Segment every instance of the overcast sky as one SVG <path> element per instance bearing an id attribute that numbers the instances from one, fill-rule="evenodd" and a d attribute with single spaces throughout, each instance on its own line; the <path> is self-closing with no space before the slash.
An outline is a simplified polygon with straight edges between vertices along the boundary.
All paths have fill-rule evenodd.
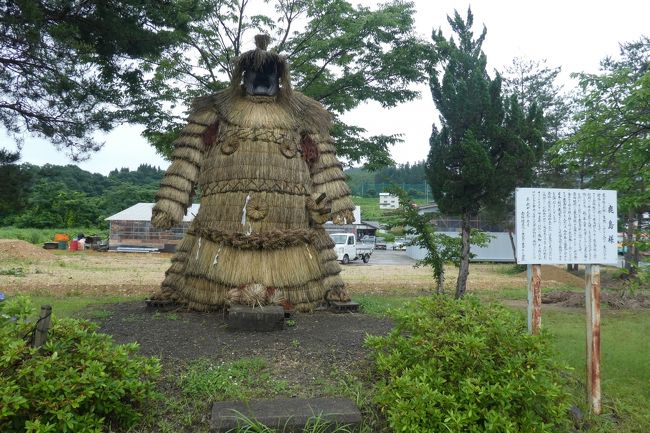
<path id="1" fill-rule="evenodd" d="M 535 60 L 547 59 L 547 66 L 561 66 L 566 87 L 573 85 L 568 75 L 573 72 L 597 72 L 600 60 L 608 55 L 617 55 L 619 42 L 635 40 L 643 34 L 650 35 L 650 1 L 644 0 L 548 0 L 544 1 L 516 0 L 476 0 L 472 2 L 445 0 L 414 0 L 416 7 L 416 29 L 419 34 L 429 39 L 432 29 L 441 27 L 446 37 L 451 33 L 445 18 L 456 9 L 464 16 L 470 3 L 474 15 L 475 33 L 479 33 L 483 23 L 487 28 L 487 36 L 483 48 L 488 57 L 488 68 L 501 70 L 517 56 Z M 372 134 L 403 134 L 404 143 L 394 146 L 391 152 L 397 163 L 414 162 L 426 158 L 431 125 L 437 117 L 428 87 L 421 85 L 422 98 L 391 109 L 383 109 L 376 103 L 365 104 L 344 116 L 345 121 L 367 129 Z M 125 124 L 102 138 L 105 147 L 79 166 L 88 171 L 106 174 L 113 169 L 123 167 L 134 169 L 140 164 L 145 163 L 164 168 L 168 165 L 140 135 L 140 127 Z M 45 141 L 27 137 L 22 152 L 22 161 L 40 165 L 47 163 L 62 165 L 71 163 L 64 154 Z M 0 135 L 3 147 L 13 147 L 6 135 Z M 378 1 L 364 0 L 351 2 L 368 6 L 375 5 Z"/>

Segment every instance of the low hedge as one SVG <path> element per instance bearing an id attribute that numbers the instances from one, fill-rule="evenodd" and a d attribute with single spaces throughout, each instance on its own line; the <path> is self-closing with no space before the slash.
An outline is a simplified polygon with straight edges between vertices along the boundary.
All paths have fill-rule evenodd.
<path id="1" fill-rule="evenodd" d="M 445 296 L 435 296 L 422 299 L 395 313 L 396 327 L 387 337 L 367 337 L 367 343 L 374 351 L 375 366 L 379 379 L 376 388 L 376 400 L 385 414 L 391 428 L 397 432 L 518 432 L 527 433 L 556 431 L 566 426 L 567 395 L 560 383 L 561 368 L 551 354 L 548 336 L 529 336 L 522 318 L 499 306 L 482 304 L 476 299 L 455 300 Z"/>
<path id="2" fill-rule="evenodd" d="M 5 433 L 20 432 L 101 432 L 114 427 L 128 428 L 136 423 L 140 417 L 139 409 L 154 392 L 153 380 L 159 375 L 160 365 L 156 359 L 136 356 L 137 344 L 116 345 L 110 336 L 96 332 L 96 325 L 89 322 L 71 319 L 52 320 L 46 344 L 39 350 L 32 348 L 28 341 L 35 324 L 27 320 L 32 310 L 23 298 L 0 302 L 0 431 Z"/>

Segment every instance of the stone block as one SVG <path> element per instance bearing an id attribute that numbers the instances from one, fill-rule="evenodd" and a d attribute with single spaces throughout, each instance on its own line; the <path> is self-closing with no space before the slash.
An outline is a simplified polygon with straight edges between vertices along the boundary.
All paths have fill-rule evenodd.
<path id="1" fill-rule="evenodd" d="M 244 427 L 243 417 L 256 421 L 268 427 L 289 432 L 302 432 L 307 423 L 317 417 L 322 421 L 329 423 L 331 428 L 327 431 L 334 430 L 337 425 L 347 425 L 354 426 L 361 422 L 361 413 L 352 400 L 345 398 L 337 397 L 333 398 L 320 398 L 304 399 L 292 398 L 268 400 L 252 400 L 247 403 L 240 401 L 233 401 L 217 402 L 213 404 L 210 425 L 212 433 L 220 433 L 234 430 L 238 427 Z"/>
<path id="2" fill-rule="evenodd" d="M 329 306 L 330 311 L 337 313 L 350 312 L 358 312 L 359 308 L 359 304 L 353 301 L 345 302 L 334 301 L 330 303 L 330 308 Z"/>
<path id="3" fill-rule="evenodd" d="M 234 330 L 251 331 L 271 331 L 282 330 L 284 326 L 285 313 L 283 307 L 279 306 L 261 306 L 253 307 L 241 305 L 234 305 L 229 308 L 227 318 L 227 323 L 229 328 Z"/>

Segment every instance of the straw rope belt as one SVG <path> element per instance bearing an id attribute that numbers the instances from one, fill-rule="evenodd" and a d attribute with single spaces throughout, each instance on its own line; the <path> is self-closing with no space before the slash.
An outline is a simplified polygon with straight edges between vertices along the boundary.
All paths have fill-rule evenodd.
<path id="1" fill-rule="evenodd" d="M 216 243 L 240 249 L 259 249 L 270 250 L 281 249 L 294 246 L 302 246 L 306 244 L 312 244 L 315 237 L 314 231 L 310 229 L 298 229 L 276 230 L 260 233 L 254 233 L 248 236 L 244 233 L 228 232 L 216 229 L 200 228 L 188 230 L 188 234 L 206 238 Z"/>
<path id="2" fill-rule="evenodd" d="M 270 192 L 290 194 L 293 195 L 308 196 L 309 192 L 307 188 L 304 184 L 289 182 L 281 180 L 264 180 L 235 179 L 213 182 L 209 183 L 203 187 L 203 195 L 205 196 L 219 193 L 236 192 Z"/>
<path id="3" fill-rule="evenodd" d="M 235 139 L 238 141 L 256 141 L 273 142 L 279 144 L 287 142 L 292 142 L 297 143 L 299 136 L 295 131 L 278 129 L 256 128 L 244 127 L 229 125 L 222 133 L 222 139 Z"/>

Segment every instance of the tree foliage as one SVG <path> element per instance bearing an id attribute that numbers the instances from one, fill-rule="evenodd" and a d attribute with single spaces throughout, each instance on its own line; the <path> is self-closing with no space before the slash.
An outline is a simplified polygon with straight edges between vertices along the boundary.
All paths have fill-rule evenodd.
<path id="1" fill-rule="evenodd" d="M 433 99 L 440 114 L 441 128 L 434 126 L 430 141 L 431 148 L 427 161 L 427 176 L 432 188 L 434 198 L 441 212 L 450 215 L 460 215 L 462 222 L 462 238 L 461 261 L 456 291 L 457 298 L 464 296 L 469 270 L 470 246 L 470 218 L 478 214 L 482 208 L 500 206 L 511 196 L 516 186 L 526 184 L 530 180 L 535 159 L 533 148 L 540 146 L 543 119 L 541 111 L 534 102 L 525 113 L 514 94 L 506 99 L 501 94 L 502 81 L 498 73 L 493 79 L 486 73 L 487 59 L 482 50 L 482 45 L 486 35 L 485 26 L 479 36 L 475 38 L 472 30 L 473 16 L 469 9 L 465 20 L 456 12 L 448 21 L 457 39 L 444 37 L 441 30 L 433 32 L 435 51 L 444 69 L 443 73 L 435 69 L 431 71 L 430 84 Z"/>
<path id="2" fill-rule="evenodd" d="M 343 123 L 339 116 L 367 101 L 378 101 L 383 107 L 391 107 L 419 96 L 409 85 L 423 79 L 430 46 L 413 35 L 413 3 L 395 0 L 372 9 L 362 6 L 354 6 L 346 0 L 277 0 L 270 3 L 271 11 L 260 13 L 249 0 L 224 0 L 210 3 L 209 12 L 203 20 L 192 23 L 185 43 L 166 55 L 151 71 L 154 78 L 149 84 L 150 99 L 139 118 L 147 126 L 145 135 L 162 154 L 169 154 L 171 144 L 184 121 L 184 115 L 175 107 L 188 105 L 193 97 L 225 88 L 231 78 L 234 58 L 253 47 L 252 38 L 255 33 L 268 33 L 274 37 L 274 50 L 287 57 L 292 69 L 293 87 L 320 102 L 337 116 L 332 132 L 340 154 L 354 162 L 365 160 L 370 167 L 378 167 L 391 162 L 388 147 L 400 138 L 395 135 L 367 137 L 363 128 Z"/>
<path id="3" fill-rule="evenodd" d="M 142 62 L 155 60 L 166 48 L 178 42 L 192 17 L 197 15 L 196 0 L 167 1 L 143 0 L 91 0 L 87 1 L 59 0 L 28 1 L 24 0 L 7 0 L 0 3 L 0 123 L 20 142 L 24 131 L 44 137 L 76 159 L 102 146 L 91 136 L 94 130 L 106 131 L 132 115 L 127 106 L 141 100 L 144 80 Z"/>
<path id="4" fill-rule="evenodd" d="M 3 185 L 0 189 L 0 224 L 5 216 L 22 212 L 26 208 L 27 192 L 25 186 L 30 180 L 31 177 L 29 173 L 22 171 L 20 167 L 17 163 L 20 159 L 20 152 L 10 152 L 5 149 L 0 149 L 0 185 Z"/>
<path id="5" fill-rule="evenodd" d="M 422 248 L 425 252 L 424 258 L 416 261 L 415 267 L 430 267 L 437 287 L 436 293 L 444 293 L 444 264 L 451 263 L 458 267 L 461 263 L 461 256 L 462 246 L 460 238 L 447 235 L 443 233 L 436 233 L 432 220 L 433 215 L 429 213 L 420 213 L 419 208 L 405 191 L 397 187 L 393 187 L 388 192 L 399 197 L 400 206 L 392 220 L 393 225 L 400 225 L 405 227 L 407 232 L 413 236 L 411 244 Z M 472 228 L 470 235 L 470 243 L 475 246 L 484 247 L 488 245 L 491 238 L 487 233 Z M 470 258 L 475 257 L 470 252 Z"/>
<path id="6" fill-rule="evenodd" d="M 558 82 L 558 77 L 561 71 L 561 67 L 551 67 L 546 64 L 546 60 L 539 61 L 522 58 L 515 58 L 510 66 L 505 69 L 503 76 L 503 93 L 508 96 L 515 96 L 519 104 L 525 112 L 530 111 L 534 105 L 541 111 L 543 120 L 539 125 L 541 129 L 542 139 L 532 143 L 538 147 L 533 148 L 535 159 L 534 175 L 529 186 L 552 187 L 573 187 L 574 177 L 569 174 L 564 166 L 551 164 L 551 157 L 548 151 L 561 139 L 568 135 L 571 124 L 570 114 L 572 105 L 562 86 Z"/>
<path id="7" fill-rule="evenodd" d="M 601 63 L 601 72 L 597 74 L 577 73 L 582 93 L 578 101 L 579 111 L 575 114 L 578 127 L 575 133 L 556 146 L 557 162 L 565 164 L 584 180 L 582 186 L 617 190 L 619 211 L 624 216 L 629 242 L 635 241 L 634 228 L 642 218 L 642 213 L 650 211 L 650 191 L 648 186 L 650 182 L 650 38 L 643 36 L 639 40 L 621 45 L 619 58 L 606 58 Z M 638 265 L 638 249 L 630 248 L 630 253 L 625 257 L 629 268 Z"/>
<path id="8" fill-rule="evenodd" d="M 104 218 L 140 202 L 153 202 L 160 181 L 164 173 L 161 169 L 144 164 L 133 170 L 126 169 L 114 170 L 107 176 L 95 173 L 90 173 L 72 165 L 60 166 L 47 164 L 41 167 L 29 164 L 14 164 L 0 165 L 0 180 L 7 188 L 0 188 L 0 224 L 36 228 L 62 228 L 79 226 L 92 227 L 101 227 L 105 225 Z M 18 194 L 12 196 L 11 191 Z"/>

